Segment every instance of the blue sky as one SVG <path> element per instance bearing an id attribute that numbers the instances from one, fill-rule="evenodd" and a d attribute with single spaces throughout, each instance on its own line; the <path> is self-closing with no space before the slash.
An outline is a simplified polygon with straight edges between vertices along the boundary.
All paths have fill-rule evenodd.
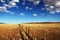
<path id="1" fill-rule="evenodd" d="M 4 0 L 0 1 L 0 22 L 2 23 L 15 24 L 20 23 L 33 22 L 60 22 L 60 14 L 59 3 L 58 2 L 54 3 L 57 5 L 52 5 L 48 4 L 49 0 L 46 5 L 46 3 L 44 3 L 44 0 L 35 0 L 37 1 L 33 0 L 34 1 L 27 0 L 23 1 L 25 0 L 9 0 L 3 1 Z M 53 0 L 51 0 L 51 1 L 52 1 Z M 7 3 L 7 1 L 8 1 L 8 2 Z M 56 8 L 56 6 L 57 6 L 57 7 Z M 57 9 L 57 10 L 56 11 L 56 9 Z"/>

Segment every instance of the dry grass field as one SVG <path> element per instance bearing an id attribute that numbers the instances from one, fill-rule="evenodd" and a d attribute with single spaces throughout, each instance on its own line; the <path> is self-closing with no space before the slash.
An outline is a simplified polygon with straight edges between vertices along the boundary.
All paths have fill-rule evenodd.
<path id="1" fill-rule="evenodd" d="M 25 24 L 0 24 L 0 40 L 60 40 L 60 23 L 27 23 Z"/>

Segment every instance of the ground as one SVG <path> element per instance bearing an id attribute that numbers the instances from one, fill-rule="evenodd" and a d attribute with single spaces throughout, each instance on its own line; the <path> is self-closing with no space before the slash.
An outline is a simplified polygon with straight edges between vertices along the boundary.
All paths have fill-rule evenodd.
<path id="1" fill-rule="evenodd" d="M 60 40 L 60 23 L 27 23 L 25 24 L 0 24 L 0 40 Z"/>

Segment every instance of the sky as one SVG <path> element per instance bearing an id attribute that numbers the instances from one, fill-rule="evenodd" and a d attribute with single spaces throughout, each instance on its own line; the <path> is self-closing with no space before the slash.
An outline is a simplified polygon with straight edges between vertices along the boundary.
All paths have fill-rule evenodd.
<path id="1" fill-rule="evenodd" d="M 0 0 L 0 23 L 14 24 L 21 23 L 34 22 L 60 22 L 60 0 Z"/>

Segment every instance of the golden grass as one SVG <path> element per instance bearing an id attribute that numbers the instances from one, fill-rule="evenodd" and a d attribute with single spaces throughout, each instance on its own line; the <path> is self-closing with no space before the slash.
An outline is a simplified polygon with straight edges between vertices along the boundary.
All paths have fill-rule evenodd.
<path id="1" fill-rule="evenodd" d="M 60 23 L 58 24 L 53 24 L 49 23 L 51 24 L 22 24 L 25 28 L 25 26 L 32 27 L 32 26 L 35 27 L 60 27 Z"/>
<path id="2" fill-rule="evenodd" d="M 49 23 L 47 24 L 22 24 L 23 27 L 26 32 L 30 34 L 29 35 L 33 38 L 36 38 L 33 40 L 37 39 L 35 40 L 60 40 L 60 23 L 54 23 L 56 24 L 52 23 L 54 24 Z M 28 30 L 28 31 L 27 32 L 27 30 Z"/>
<path id="3" fill-rule="evenodd" d="M 60 40 L 60 23 L 50 24 L 52 23 L 48 24 L 50 23 L 46 24 L 40 24 L 42 23 L 38 24 L 0 24 L 0 40 Z"/>
<path id="4" fill-rule="evenodd" d="M 0 28 L 9 29 L 17 28 L 19 26 L 16 24 L 0 24 Z"/>

